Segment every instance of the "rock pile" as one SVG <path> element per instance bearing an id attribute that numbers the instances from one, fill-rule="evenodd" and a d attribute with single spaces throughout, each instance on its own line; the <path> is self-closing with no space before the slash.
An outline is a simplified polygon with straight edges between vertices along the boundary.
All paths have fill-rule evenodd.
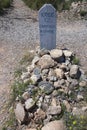
<path id="1" fill-rule="evenodd" d="M 42 50 L 38 50 L 35 55 L 31 63 L 32 64 L 25 68 L 28 70 L 26 72 L 22 72 L 21 79 L 24 83 L 28 83 L 27 88 L 23 93 L 21 97 L 17 97 L 16 102 L 15 112 L 16 118 L 20 124 L 28 124 L 28 127 L 36 129 L 37 128 L 41 128 L 41 130 L 58 130 L 65 130 L 65 125 L 64 127 L 63 121 L 60 120 L 62 116 L 64 110 L 64 106 L 66 107 L 66 111 L 71 112 L 73 112 L 74 106 L 77 103 L 83 100 L 84 100 L 83 90 L 87 84 L 87 80 L 83 72 L 80 68 L 79 65 L 74 64 L 73 58 L 74 60 L 75 56 L 71 51 L 67 50 L 54 49 L 50 51 L 44 49 Z M 30 130 L 32 129 L 27 129 Z"/>

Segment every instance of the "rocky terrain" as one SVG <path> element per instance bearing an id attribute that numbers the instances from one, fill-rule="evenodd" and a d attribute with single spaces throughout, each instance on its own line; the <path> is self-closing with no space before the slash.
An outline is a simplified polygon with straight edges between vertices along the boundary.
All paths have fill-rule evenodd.
<path id="1" fill-rule="evenodd" d="M 30 64 L 31 65 L 27 65 L 25 71 L 21 71 L 23 72 L 17 80 L 18 82 L 15 86 L 16 97 L 15 98 L 15 108 L 14 108 L 16 119 L 18 120 L 19 124 L 28 124 L 22 129 L 25 130 L 27 126 L 27 130 L 29 130 L 33 128 L 35 129 L 48 130 L 66 130 L 65 125 L 63 119 L 65 113 L 69 112 L 73 114 L 73 115 L 77 115 L 81 116 L 86 115 L 87 105 L 85 96 L 85 92 L 87 89 L 87 77 L 74 60 L 75 56 L 71 51 L 67 50 L 66 50 L 55 49 L 50 51 L 46 50 L 38 50 Z M 25 88 L 22 87 L 25 85 Z M 83 102 L 85 103 L 83 105 L 82 101 Z M 87 126 L 84 127 L 87 128 Z M 20 87 L 21 84 L 21 89 Z"/>
<path id="2" fill-rule="evenodd" d="M 24 4 L 21 0 L 13 0 L 13 3 L 12 8 L 10 8 L 6 14 L 2 16 L 0 16 L 0 124 L 2 127 L 2 123 L 7 117 L 7 111 L 5 111 L 5 108 L 7 100 L 9 95 L 10 89 L 10 85 L 13 79 L 13 73 L 16 66 L 17 68 L 18 63 L 24 54 L 28 51 L 34 48 L 36 48 L 37 45 L 39 45 L 39 37 L 38 18 L 38 14 L 37 10 L 36 12 L 31 10 L 26 6 Z M 79 58 L 81 62 L 82 67 L 86 72 L 87 56 L 87 21 L 83 19 L 78 19 L 80 20 L 74 19 L 74 20 L 70 18 L 68 20 L 66 16 L 66 14 L 63 18 L 63 14 L 58 14 L 57 27 L 57 44 L 58 48 L 67 48 L 76 53 Z"/>

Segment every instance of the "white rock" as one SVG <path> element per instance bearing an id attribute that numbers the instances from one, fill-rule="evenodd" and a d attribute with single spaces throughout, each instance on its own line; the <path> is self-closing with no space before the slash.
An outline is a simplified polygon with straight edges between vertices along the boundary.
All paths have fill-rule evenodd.
<path id="1" fill-rule="evenodd" d="M 27 100 L 30 96 L 28 92 L 24 92 L 22 96 L 24 100 Z"/>
<path id="2" fill-rule="evenodd" d="M 50 51 L 50 54 L 52 58 L 57 59 L 62 57 L 63 55 L 63 51 L 58 49 L 54 49 Z"/>
<path id="3" fill-rule="evenodd" d="M 35 101 L 31 98 L 29 98 L 25 103 L 25 108 L 28 110 L 32 108 L 35 104 Z"/>
<path id="4" fill-rule="evenodd" d="M 77 96 L 77 100 L 80 101 L 84 99 L 84 97 L 82 95 L 78 94 Z"/>
<path id="5" fill-rule="evenodd" d="M 57 78 L 63 79 L 62 78 L 64 77 L 64 73 L 62 69 L 58 68 L 57 68 L 53 71 L 55 71 Z"/>
<path id="6" fill-rule="evenodd" d="M 63 50 L 63 52 L 66 58 L 67 57 L 71 57 L 73 53 L 72 52 L 67 50 Z"/>
<path id="7" fill-rule="evenodd" d="M 54 66 L 54 59 L 53 61 L 50 55 L 45 55 L 41 57 L 38 64 L 40 65 L 41 69 L 47 69 Z"/>
<path id="8" fill-rule="evenodd" d="M 60 121 L 53 121 L 49 123 L 43 127 L 42 128 L 41 130 L 66 130 L 66 128 L 63 122 L 64 121 L 58 120 Z"/>
<path id="9" fill-rule="evenodd" d="M 27 78 L 29 78 L 30 74 L 29 72 L 25 72 L 21 75 L 21 79 L 24 80 Z"/>
<path id="10" fill-rule="evenodd" d="M 79 84 L 79 86 L 84 87 L 86 87 L 87 84 L 86 81 L 81 81 Z"/>
<path id="11" fill-rule="evenodd" d="M 57 103 L 56 98 L 52 98 L 51 106 L 52 105 L 53 106 L 57 106 Z"/>
<path id="12" fill-rule="evenodd" d="M 23 105 L 20 103 L 18 103 L 15 110 L 14 109 L 16 118 L 20 124 L 24 121 L 25 115 L 25 111 Z"/>
<path id="13" fill-rule="evenodd" d="M 33 74 L 30 78 L 30 79 L 32 82 L 32 84 L 36 84 L 37 82 L 41 77 L 40 75 L 35 75 Z"/>
<path id="14" fill-rule="evenodd" d="M 39 60 L 40 58 L 37 56 L 36 55 L 32 61 L 32 65 L 36 64 Z"/>
<path id="15" fill-rule="evenodd" d="M 71 107 L 68 101 L 64 100 L 63 102 L 66 107 L 67 111 L 70 112 L 71 111 Z"/>

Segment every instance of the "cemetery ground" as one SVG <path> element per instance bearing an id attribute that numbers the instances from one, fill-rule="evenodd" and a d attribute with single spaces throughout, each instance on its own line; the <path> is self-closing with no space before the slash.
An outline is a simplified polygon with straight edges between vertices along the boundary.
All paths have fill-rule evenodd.
<path id="1" fill-rule="evenodd" d="M 8 116 L 8 110 L 6 110 L 6 106 L 9 99 L 10 87 L 11 83 L 12 83 L 14 78 L 13 74 L 15 70 L 15 68 L 17 68 L 19 64 L 19 62 L 24 55 L 31 50 L 35 49 L 39 44 L 39 36 L 38 21 L 38 17 L 37 12 L 31 10 L 27 7 L 24 4 L 21 0 L 14 0 L 13 3 L 13 7 L 9 10 L 7 14 L 3 16 L 0 16 L 0 127 L 2 127 L 2 125 Z M 60 16 L 59 15 L 57 22 L 57 47 L 60 48 L 67 48 L 72 51 L 77 55 L 80 60 L 80 61 L 81 66 L 86 73 L 87 70 L 87 21 L 83 19 L 75 20 L 68 20 L 67 18 Z"/>

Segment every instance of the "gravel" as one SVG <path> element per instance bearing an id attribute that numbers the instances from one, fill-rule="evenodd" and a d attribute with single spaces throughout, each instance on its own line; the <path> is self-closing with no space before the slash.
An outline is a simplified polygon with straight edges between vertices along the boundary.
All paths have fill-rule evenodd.
<path id="1" fill-rule="evenodd" d="M 30 10 L 29 8 L 24 5 L 23 1 L 19 0 L 14 0 L 13 3 L 13 7 L 9 9 L 7 13 L 5 15 L 1 16 L 0 17 L 0 106 L 2 106 L 3 102 L 2 100 L 3 98 L 8 99 L 9 91 L 9 85 L 13 79 L 12 77 L 14 69 L 18 64 L 18 62 L 22 57 L 25 53 L 26 51 L 37 48 L 35 47 L 40 44 L 39 41 L 39 34 L 38 17 L 38 13 L 39 12 Z M 82 65 L 82 67 L 86 72 L 87 58 L 87 21 L 85 20 L 75 20 L 77 21 L 72 20 L 62 19 L 58 16 L 57 23 L 57 38 L 56 42 L 58 47 L 61 48 L 67 48 L 76 53 L 80 60 Z M 0 107 L 0 111 L 2 111 L 3 107 Z M 0 120 L 2 119 L 3 115 L 3 113 L 1 117 L 0 115 Z"/>

